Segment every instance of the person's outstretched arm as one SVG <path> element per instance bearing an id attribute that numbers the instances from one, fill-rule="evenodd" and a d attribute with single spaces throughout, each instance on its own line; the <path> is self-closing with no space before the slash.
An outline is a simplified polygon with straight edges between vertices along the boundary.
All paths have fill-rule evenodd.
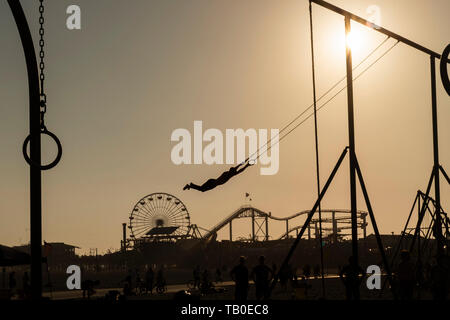
<path id="1" fill-rule="evenodd" d="M 236 171 L 236 174 L 238 174 L 242 172 L 248 167 L 254 164 L 250 164 L 248 161 L 245 166 L 240 169 Z"/>
<path id="2" fill-rule="evenodd" d="M 241 163 L 240 163 L 234 167 L 238 172 L 238 170 L 242 165 L 244 165 L 245 161 Z"/>

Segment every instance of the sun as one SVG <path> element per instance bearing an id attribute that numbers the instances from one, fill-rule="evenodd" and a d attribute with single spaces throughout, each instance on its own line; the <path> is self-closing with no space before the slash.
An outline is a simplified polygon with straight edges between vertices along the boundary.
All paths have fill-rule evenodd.
<path id="1" fill-rule="evenodd" d="M 353 29 L 346 37 L 346 42 L 352 50 L 358 50 L 360 47 L 362 43 L 362 37 L 360 33 L 355 29 Z"/>

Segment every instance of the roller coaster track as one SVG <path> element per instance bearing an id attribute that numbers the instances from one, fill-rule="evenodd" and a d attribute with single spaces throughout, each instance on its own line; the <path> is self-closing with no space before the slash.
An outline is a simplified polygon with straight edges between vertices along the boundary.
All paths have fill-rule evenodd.
<path id="1" fill-rule="evenodd" d="M 259 209 L 252 206 L 245 205 L 240 207 L 225 218 L 216 225 L 205 234 L 202 238 L 209 238 L 210 236 L 215 234 L 235 219 L 250 217 L 266 218 L 278 221 L 289 221 L 300 216 L 309 214 L 310 210 L 306 210 L 298 212 L 286 217 L 280 217 L 274 216 L 270 213 L 265 212 Z M 321 209 L 322 213 L 343 213 L 350 214 L 352 210 L 346 209 Z M 296 230 L 302 227 L 302 225 L 297 225 L 281 235 L 279 239 L 285 238 L 287 234 Z M 367 211 L 358 210 L 357 213 L 359 217 L 363 218 L 367 215 Z M 342 220 L 342 218 L 336 218 L 336 220 Z"/>

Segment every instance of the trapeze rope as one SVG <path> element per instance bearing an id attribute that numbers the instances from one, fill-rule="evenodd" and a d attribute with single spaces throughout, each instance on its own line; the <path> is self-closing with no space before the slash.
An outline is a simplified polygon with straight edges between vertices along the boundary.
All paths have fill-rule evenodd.
<path id="1" fill-rule="evenodd" d="M 318 132 L 317 113 L 316 88 L 315 77 L 315 67 L 314 52 L 313 29 L 312 5 L 311 0 L 309 2 L 310 31 L 312 70 L 312 85 L 313 89 L 314 121 L 315 143 L 316 164 L 316 168 L 317 190 L 319 202 L 318 206 L 319 224 L 319 231 L 320 253 L 321 273 L 322 295 L 324 297 L 326 296 L 325 291 L 324 266 L 323 246 L 322 223 L 321 203 L 320 198 L 320 181 L 319 158 Z"/>
<path id="2" fill-rule="evenodd" d="M 272 145 L 271 145 L 264 151 L 252 160 L 256 160 L 263 154 L 268 152 L 274 145 L 278 144 L 287 136 L 295 130 L 312 116 L 315 114 L 311 113 L 307 117 L 286 133 L 276 142 Z M 359 74 L 353 78 L 352 82 L 356 81 L 360 77 L 376 63 L 394 48 L 400 41 L 399 40 L 394 44 Z M 317 111 L 321 110 L 324 107 L 332 100 L 344 90 L 348 87 L 346 85 L 319 107 L 318 106 Z M 271 138 L 267 144 L 259 148 L 257 152 L 253 153 L 249 158 L 247 158 L 245 162 L 248 162 L 251 156 L 252 156 L 271 142 L 273 138 Z M 312 105 L 311 106 L 306 109 L 311 109 Z"/>
<path id="3" fill-rule="evenodd" d="M 251 155 L 244 161 L 246 162 L 253 156 L 258 153 L 261 149 L 267 146 L 274 138 L 279 136 L 283 132 L 310 109 L 315 105 L 313 104 L 312 104 L 308 107 L 282 128 L 276 136 L 272 137 L 271 138 L 267 143 L 262 146 L 255 152 Z M 366 61 L 371 56 L 383 45 L 387 42 L 386 41 L 391 37 L 388 36 L 375 48 L 359 63 L 353 68 L 353 72 L 354 71 Z M 329 93 L 334 89 L 343 81 L 347 78 L 344 76 L 331 87 L 317 99 L 317 103 L 321 100 Z M 306 118 L 307 120 L 311 115 Z M 344 90 L 346 87 L 345 85 Z M 266 152 L 268 151 L 267 149 Z"/>

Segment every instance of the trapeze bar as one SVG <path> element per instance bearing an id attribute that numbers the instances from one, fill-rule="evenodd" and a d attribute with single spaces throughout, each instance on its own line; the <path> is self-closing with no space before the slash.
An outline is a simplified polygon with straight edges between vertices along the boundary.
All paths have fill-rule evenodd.
<path id="1" fill-rule="evenodd" d="M 337 13 L 350 18 L 350 19 L 355 21 L 366 26 L 397 40 L 410 46 L 429 55 L 438 59 L 440 59 L 441 55 L 415 42 L 401 36 L 393 32 L 375 24 L 369 21 L 342 9 L 327 2 L 322 0 L 310 0 L 318 5 L 319 5 Z M 450 62 L 447 58 L 447 63 Z"/>

